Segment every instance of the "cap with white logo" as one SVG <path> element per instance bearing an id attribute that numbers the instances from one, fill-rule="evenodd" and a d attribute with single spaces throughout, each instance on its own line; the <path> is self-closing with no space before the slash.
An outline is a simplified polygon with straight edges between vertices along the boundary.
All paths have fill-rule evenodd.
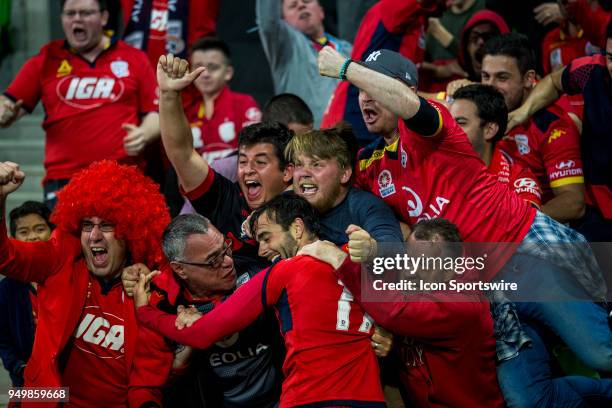
<path id="1" fill-rule="evenodd" d="M 382 49 L 374 51 L 367 56 L 365 60 L 358 63 L 370 69 L 383 74 L 400 80 L 410 86 L 418 86 L 418 73 L 417 68 L 414 63 L 400 54 L 390 50 Z"/>

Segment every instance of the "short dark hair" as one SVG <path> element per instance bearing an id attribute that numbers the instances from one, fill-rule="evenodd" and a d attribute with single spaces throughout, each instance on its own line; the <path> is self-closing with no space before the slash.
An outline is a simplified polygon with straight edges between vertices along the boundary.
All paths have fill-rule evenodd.
<path id="1" fill-rule="evenodd" d="M 108 4 L 107 0 L 95 0 L 98 2 L 100 11 L 108 10 Z M 60 0 L 60 10 L 64 10 L 64 6 L 67 0 Z"/>
<path id="2" fill-rule="evenodd" d="M 298 96 L 290 93 L 284 93 L 272 97 L 266 104 L 263 110 L 262 121 L 276 121 L 288 126 L 291 123 L 296 123 L 307 126 L 312 126 L 314 122 L 313 113 L 306 103 Z"/>
<path id="3" fill-rule="evenodd" d="M 481 120 L 481 126 L 485 123 L 496 123 L 499 129 L 493 139 L 493 142 L 500 140 L 503 136 L 506 130 L 508 119 L 508 110 L 503 95 L 492 86 L 481 84 L 472 84 L 458 89 L 453 96 L 453 100 L 468 100 L 474 103 L 476 107 L 478 115 Z"/>
<path id="4" fill-rule="evenodd" d="M 231 53 L 228 45 L 224 41 L 217 37 L 210 36 L 208 37 L 203 37 L 198 39 L 192 44 L 191 49 L 191 55 L 196 51 L 203 51 L 216 50 L 221 52 L 224 56 L 228 65 L 232 64 L 231 63 Z"/>
<path id="5" fill-rule="evenodd" d="M 300 218 L 304 223 L 306 230 L 313 236 L 318 236 L 320 229 L 320 217 L 318 213 L 307 200 L 297 195 L 293 192 L 285 192 L 275 197 L 261 206 L 254 210 L 249 219 L 249 228 L 254 237 L 256 236 L 257 224 L 259 218 L 264 214 L 272 221 L 280 225 L 286 231 L 296 218 Z"/>
<path id="6" fill-rule="evenodd" d="M 285 169 L 288 163 L 285 158 L 284 152 L 287 145 L 293 136 L 293 132 L 283 124 L 276 122 L 262 122 L 245 127 L 240 131 L 238 141 L 238 147 L 248 147 L 261 143 L 268 143 L 274 145 L 274 153 L 279 161 L 279 165 L 281 170 Z"/>
<path id="7" fill-rule="evenodd" d="M 536 69 L 536 56 L 527 36 L 517 33 L 507 33 L 492 38 L 487 41 L 484 47 L 483 55 L 501 56 L 507 56 L 515 58 L 519 70 L 522 76 L 528 71 Z"/>
<path id="8" fill-rule="evenodd" d="M 39 215 L 44 220 L 52 231 L 55 227 L 50 221 L 51 210 L 47 206 L 40 202 L 32 201 L 26 201 L 21 205 L 15 208 L 10 212 L 9 217 L 9 224 L 11 236 L 15 237 L 16 233 L 16 224 L 17 220 L 28 215 L 33 214 Z"/>
<path id="9" fill-rule="evenodd" d="M 436 234 L 440 235 L 444 240 L 446 242 L 462 242 L 457 226 L 448 220 L 443 218 L 434 218 L 419 221 L 418 223 L 414 225 L 412 233 L 416 239 L 426 241 L 431 241 Z"/>
<path id="10" fill-rule="evenodd" d="M 608 23 L 606 31 L 606 39 L 612 39 L 612 18 Z"/>

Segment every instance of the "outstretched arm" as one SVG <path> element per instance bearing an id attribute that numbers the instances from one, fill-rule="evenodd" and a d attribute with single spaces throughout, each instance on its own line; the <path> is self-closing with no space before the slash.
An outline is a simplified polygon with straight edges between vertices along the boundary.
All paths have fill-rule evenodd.
<path id="1" fill-rule="evenodd" d="M 527 121 L 530 116 L 541 109 L 555 102 L 561 95 L 564 92 L 561 79 L 565 68 L 556 71 L 548 75 L 537 84 L 521 107 L 510 113 L 508 122 L 507 131 L 509 131 L 516 126 Z"/>
<path id="2" fill-rule="evenodd" d="M 190 191 L 196 188 L 205 180 L 209 170 L 209 164 L 193 149 L 193 141 L 190 127 L 183 109 L 181 97 L 181 91 L 191 84 L 206 68 L 201 67 L 192 72 L 188 71 L 188 62 L 168 54 L 167 56 L 161 55 L 157 67 L 157 79 L 160 91 L 159 110 L 159 118 L 162 140 L 167 155 L 177 173 L 180 183 L 185 191 Z"/>
<path id="3" fill-rule="evenodd" d="M 202 349 L 207 348 L 219 339 L 237 332 L 243 329 L 253 322 L 263 311 L 262 295 L 261 293 L 265 272 L 260 272 L 242 286 L 223 303 L 196 321 L 192 326 L 179 330 L 175 324 L 177 316 L 165 313 L 147 304 L 142 307 L 142 302 L 136 302 L 138 318 L 141 323 L 160 333 L 164 336 L 184 345 Z M 135 295 L 137 299 L 144 288 L 144 276 L 139 282 Z"/>
<path id="4" fill-rule="evenodd" d="M 357 63 L 350 63 L 346 72 L 347 80 L 360 89 L 364 91 L 383 106 L 404 119 L 410 119 L 418 112 L 420 105 L 419 97 L 406 85 L 402 82 L 389 76 L 376 72 Z M 327 46 L 320 51 L 318 59 L 319 71 L 321 75 L 335 78 L 339 78 L 341 68 L 347 59 L 331 47 Z"/>

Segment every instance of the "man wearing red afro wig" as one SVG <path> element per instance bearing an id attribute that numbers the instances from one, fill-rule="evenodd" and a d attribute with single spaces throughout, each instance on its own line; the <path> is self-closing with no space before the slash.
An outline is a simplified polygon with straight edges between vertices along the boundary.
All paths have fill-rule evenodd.
<path id="1" fill-rule="evenodd" d="M 137 325 L 132 299 L 123 294 L 120 277 L 123 267 L 133 263 L 143 263 L 152 269 L 161 261 L 161 235 L 170 218 L 165 203 L 156 185 L 133 167 L 119 165 L 110 161 L 101 161 L 77 174 L 59 195 L 59 201 L 51 218 L 57 226 L 49 242 L 20 242 L 8 238 L 4 218 L 6 197 L 19 188 L 26 176 L 16 163 L 0 161 L 0 273 L 22 281 L 36 281 L 39 286 L 38 324 L 32 354 L 24 373 L 26 387 L 68 387 L 70 403 L 66 406 L 101 406 L 150 408 L 161 406 L 161 388 L 165 383 L 171 368 L 173 355 L 161 336 Z"/>

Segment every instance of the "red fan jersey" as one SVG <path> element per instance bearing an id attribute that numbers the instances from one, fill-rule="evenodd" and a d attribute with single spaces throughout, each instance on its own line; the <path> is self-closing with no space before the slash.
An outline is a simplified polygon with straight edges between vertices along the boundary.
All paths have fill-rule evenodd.
<path id="1" fill-rule="evenodd" d="M 287 353 L 283 367 L 286 378 L 283 384 L 280 407 L 290 407 L 311 404 L 318 406 L 383 407 L 384 399 L 379 379 L 379 369 L 370 341 L 373 330 L 373 323 L 358 304 L 353 303 L 353 296 L 339 281 L 330 265 L 308 256 L 297 256 L 278 263 L 265 272 L 261 272 L 244 284 L 224 302 L 202 317 L 192 327 L 179 330 L 174 325 L 176 316 L 163 313 L 149 305 L 138 309 L 139 320 L 164 335 L 183 344 L 204 349 L 220 338 L 234 333 L 249 325 L 268 306 L 274 306 L 284 336 Z"/>
<path id="2" fill-rule="evenodd" d="M 44 129 L 46 133 L 45 159 L 46 179 L 68 179 L 76 172 L 101 159 L 121 160 L 125 162 L 135 162 L 135 158 L 128 158 L 122 145 L 127 132 L 122 128 L 122 124 L 140 124 L 140 115 L 157 110 L 156 81 L 154 73 L 144 53 L 120 41 L 113 43 L 97 57 L 95 61 L 90 63 L 71 50 L 65 41 L 58 40 L 45 45 L 37 55 L 26 62 L 6 91 L 6 95 L 13 100 L 23 99 L 25 109 L 31 112 L 41 99 L 45 110 Z"/>
<path id="3" fill-rule="evenodd" d="M 521 198 L 526 201 L 534 204 L 539 207 L 541 204 L 541 191 L 536 178 L 530 170 L 515 162 L 509 155 L 499 148 L 495 148 L 489 167 L 489 171 L 496 176 L 498 181 L 506 185 Z"/>
<path id="4" fill-rule="evenodd" d="M 192 90 L 186 102 L 185 113 L 191 126 L 194 147 L 209 163 L 215 159 L 224 157 L 238 149 L 238 135 L 242 128 L 261 121 L 261 112 L 256 101 L 249 95 L 232 91 L 229 87 L 225 86 L 214 102 L 214 110 L 210 119 L 207 118 L 203 99 L 197 90 Z"/>
<path id="5" fill-rule="evenodd" d="M 125 323 L 123 294 L 123 288 L 120 281 L 109 287 L 103 288 L 98 280 L 90 274 L 87 295 L 82 314 L 68 349 L 65 366 L 62 376 L 62 385 L 70 388 L 70 403 L 65 406 L 77 407 L 94 405 L 108 407 L 127 407 L 128 371 L 126 365 L 124 343 Z"/>
<path id="6" fill-rule="evenodd" d="M 474 151 L 466 135 L 443 105 L 434 101 L 427 101 L 439 112 L 440 128 L 435 136 L 424 137 L 408 129 L 403 120 L 399 119 L 399 139 L 393 144 L 386 147 L 382 138 L 377 145 L 373 144 L 360 151 L 357 173 L 357 184 L 380 197 L 394 210 L 399 219 L 411 225 L 423 219 L 446 218 L 457 226 L 464 242 L 490 243 L 505 242 L 520 243 L 531 226 L 536 211 L 497 181 Z M 493 276 L 510 256 L 511 252 L 488 257 L 488 273 Z"/>
<path id="7" fill-rule="evenodd" d="M 579 132 L 571 119 L 561 108 L 556 105 L 552 105 L 539 111 L 525 123 L 514 128 L 508 133 L 510 140 L 503 140 L 498 143 L 498 147 L 504 150 L 517 162 L 530 169 L 538 179 L 543 191 L 542 204 L 554 197 L 551 189 L 570 184 L 583 184 L 584 180 L 580 148 Z"/>

